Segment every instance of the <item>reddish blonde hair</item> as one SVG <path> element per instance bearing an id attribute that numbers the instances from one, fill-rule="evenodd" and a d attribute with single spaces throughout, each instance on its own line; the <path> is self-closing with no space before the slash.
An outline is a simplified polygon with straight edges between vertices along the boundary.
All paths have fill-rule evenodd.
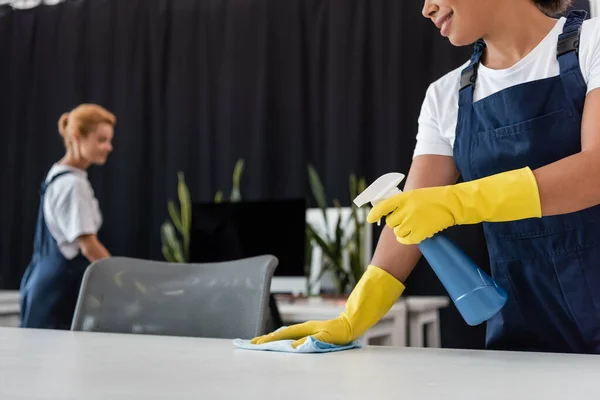
<path id="1" fill-rule="evenodd" d="M 63 138 L 67 150 L 72 148 L 72 138 L 75 131 L 79 133 L 81 136 L 85 137 L 91 132 L 95 130 L 98 124 L 102 123 L 106 123 L 112 126 L 116 124 L 116 116 L 101 106 L 94 104 L 81 104 L 71 111 L 67 113 L 62 114 L 58 122 L 58 129 L 60 134 Z"/>

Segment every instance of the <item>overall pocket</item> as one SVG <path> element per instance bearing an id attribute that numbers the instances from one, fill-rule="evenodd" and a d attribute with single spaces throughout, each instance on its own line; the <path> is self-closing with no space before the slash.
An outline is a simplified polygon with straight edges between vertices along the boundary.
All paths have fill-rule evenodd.
<path id="1" fill-rule="evenodd" d="M 570 314 L 574 320 L 579 333 L 588 349 L 595 349 L 596 352 L 600 351 L 600 245 L 568 254 L 560 255 L 553 257 L 552 261 L 559 285 Z"/>

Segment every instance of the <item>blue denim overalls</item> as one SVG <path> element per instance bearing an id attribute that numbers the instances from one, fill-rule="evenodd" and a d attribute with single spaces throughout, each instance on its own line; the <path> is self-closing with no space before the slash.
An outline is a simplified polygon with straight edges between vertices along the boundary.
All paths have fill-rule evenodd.
<path id="1" fill-rule="evenodd" d="M 61 252 L 56 241 L 50 233 L 45 222 L 43 209 L 45 192 L 48 186 L 61 176 L 71 172 L 66 171 L 57 174 L 47 182 L 42 183 L 40 193 L 40 199 L 34 243 L 34 250 L 32 258 L 23 276 L 20 289 L 21 297 L 21 327 L 27 328 L 70 329 L 80 287 L 84 272 L 89 264 L 88 260 L 79 253 L 73 260 L 67 260 Z"/>
<path id="2" fill-rule="evenodd" d="M 494 279 L 508 292 L 508 300 L 502 311 L 487 322 L 486 347 L 492 349 L 557 352 L 600 353 L 600 206 L 569 214 L 501 223 L 483 223 Z M 586 88 L 579 66 L 578 47 L 581 25 L 586 15 L 585 11 L 572 11 L 568 16 L 557 45 L 557 55 L 560 66 L 560 76 L 515 85 L 473 103 L 473 95 L 479 61 L 486 44 L 477 42 L 469 65 L 462 72 L 459 96 L 459 107 L 454 154 L 456 164 L 464 180 L 468 181 L 527 166 L 533 170 L 577 153 L 581 151 L 581 124 Z"/>

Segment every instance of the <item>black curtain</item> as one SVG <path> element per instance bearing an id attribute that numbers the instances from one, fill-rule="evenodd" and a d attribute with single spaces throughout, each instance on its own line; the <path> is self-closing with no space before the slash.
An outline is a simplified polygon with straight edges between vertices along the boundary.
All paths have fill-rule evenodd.
<path id="1" fill-rule="evenodd" d="M 114 112 L 118 118 L 113 152 L 106 167 L 90 169 L 90 177 L 105 216 L 100 238 L 114 255 L 161 259 L 159 227 L 166 216 L 166 199 L 175 198 L 176 171 L 183 170 L 194 201 L 210 201 L 218 189 L 229 191 L 233 166 L 238 158 L 246 159 L 241 194 L 249 199 L 310 196 L 306 170 L 308 162 L 317 166 L 330 201 L 335 197 L 348 206 L 348 177 L 353 172 L 371 181 L 390 171 L 408 172 L 415 141 L 417 118 L 428 83 L 468 60 L 470 48 L 453 48 L 421 14 L 422 1 L 376 0 L 237 0 L 73 0 L 54 6 L 41 6 L 26 11 L 0 7 L 0 158 L 2 193 L 0 207 L 0 289 L 16 289 L 30 257 L 37 209 L 39 185 L 50 167 L 65 152 L 55 124 L 62 113 L 83 102 L 97 102 Z M 483 327 L 468 328 L 452 306 L 443 312 L 443 345 L 447 347 L 481 347 Z M 479 226 L 454 228 L 448 234 L 487 271 L 487 255 Z M 419 266 L 408 282 L 408 294 L 446 294 L 427 264 Z M 275 230 L 281 215 L 264 223 Z"/>

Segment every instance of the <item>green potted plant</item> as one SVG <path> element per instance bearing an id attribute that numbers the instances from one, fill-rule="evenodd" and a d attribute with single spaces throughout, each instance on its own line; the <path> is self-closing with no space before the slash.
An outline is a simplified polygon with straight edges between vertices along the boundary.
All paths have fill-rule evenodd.
<path id="1" fill-rule="evenodd" d="M 232 202 L 237 202 L 241 201 L 240 181 L 244 170 L 244 160 L 239 158 L 234 167 L 233 175 L 232 180 L 232 188 L 229 201 Z M 219 203 L 223 201 L 223 194 L 221 191 L 217 191 L 214 198 L 214 203 Z"/>
<path id="2" fill-rule="evenodd" d="M 177 191 L 179 202 L 178 208 L 172 200 L 168 200 L 167 207 L 170 219 L 165 220 L 161 226 L 161 231 L 162 253 L 166 260 L 170 262 L 185 263 L 189 262 L 189 252 L 191 228 L 191 219 L 192 213 L 190 196 L 183 172 L 178 171 L 178 180 Z M 240 182 L 244 167 L 244 160 L 239 158 L 234 167 L 232 188 L 230 196 L 230 202 L 236 202 L 241 200 Z M 216 203 L 223 201 L 223 195 L 221 191 L 216 192 L 214 199 Z"/>
<path id="3" fill-rule="evenodd" d="M 175 262 L 184 263 L 189 261 L 190 230 L 191 228 L 191 201 L 189 191 L 185 181 L 183 172 L 178 171 L 178 181 L 177 190 L 179 201 L 179 209 L 172 200 L 168 201 L 167 206 L 170 219 L 165 221 L 161 226 L 162 253 L 166 260 L 170 262 Z"/>
<path id="4" fill-rule="evenodd" d="M 351 202 L 359 193 L 365 190 L 366 186 L 364 178 L 358 179 L 354 174 L 350 174 L 349 185 L 351 212 L 350 217 L 343 221 L 341 210 L 341 205 L 338 199 L 333 200 L 333 206 L 339 209 L 337 221 L 330 221 L 327 213 L 328 203 L 324 188 L 317 172 L 313 165 L 308 166 L 309 181 L 313 197 L 317 205 L 321 210 L 326 228 L 325 233 L 320 233 L 311 224 L 307 222 L 306 231 L 307 237 L 312 244 L 321 248 L 323 256 L 323 263 L 320 274 L 319 279 L 328 273 L 334 281 L 337 296 L 347 295 L 354 287 L 360 279 L 365 270 L 363 248 L 363 241 L 365 236 L 364 227 L 364 222 L 366 218 L 366 209 L 359 209 Z M 353 228 L 352 234 L 348 235 L 347 230 L 352 226 Z M 313 292 L 309 282 L 308 294 Z M 332 224 L 336 224 L 332 230 Z M 329 232 L 334 232 L 332 236 Z M 347 253 L 347 258 L 343 257 Z"/>

